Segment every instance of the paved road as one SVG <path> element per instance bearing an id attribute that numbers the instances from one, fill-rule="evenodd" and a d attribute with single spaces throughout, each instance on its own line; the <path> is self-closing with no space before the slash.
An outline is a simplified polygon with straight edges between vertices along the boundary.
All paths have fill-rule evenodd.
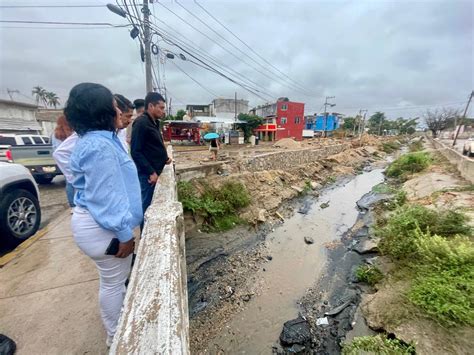
<path id="1" fill-rule="evenodd" d="M 54 219 L 59 214 L 65 210 L 69 208 L 65 191 L 65 180 L 63 176 L 57 176 L 51 184 L 45 185 L 39 185 L 40 195 L 40 201 L 42 216 L 42 220 L 40 228 L 44 227 Z"/>

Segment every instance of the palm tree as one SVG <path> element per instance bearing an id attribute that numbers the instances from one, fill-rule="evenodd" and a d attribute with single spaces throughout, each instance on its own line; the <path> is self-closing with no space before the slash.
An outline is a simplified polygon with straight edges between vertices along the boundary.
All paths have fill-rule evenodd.
<path id="1" fill-rule="evenodd" d="M 44 103 L 46 106 L 46 94 L 47 92 L 43 87 L 39 86 L 35 86 L 32 91 L 32 95 L 35 96 L 36 103 L 38 106 L 40 101 Z"/>
<path id="2" fill-rule="evenodd" d="M 46 92 L 45 95 L 45 97 L 49 106 L 53 106 L 56 110 L 57 107 L 60 103 L 59 97 L 53 92 Z"/>

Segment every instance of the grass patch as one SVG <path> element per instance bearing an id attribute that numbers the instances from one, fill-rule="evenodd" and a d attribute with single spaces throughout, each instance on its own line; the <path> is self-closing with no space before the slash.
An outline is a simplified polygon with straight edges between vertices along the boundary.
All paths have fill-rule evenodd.
<path id="1" fill-rule="evenodd" d="M 408 294 L 408 299 L 441 325 L 445 327 L 452 327 L 458 325 L 474 325 L 474 245 L 468 238 L 458 236 L 452 239 L 447 239 L 436 235 L 432 236 L 427 233 L 421 233 L 416 243 L 417 249 L 417 263 L 413 263 L 412 267 L 416 270 L 417 275 Z"/>
<path id="2" fill-rule="evenodd" d="M 394 152 L 400 148 L 400 143 L 396 141 L 392 141 L 388 142 L 383 142 L 381 145 L 381 150 L 388 154 L 390 154 Z"/>
<path id="3" fill-rule="evenodd" d="M 356 273 L 357 280 L 360 282 L 364 282 L 370 285 L 371 286 L 373 286 L 379 282 L 383 279 L 383 274 L 377 267 L 370 265 L 362 265 L 357 268 Z"/>
<path id="4" fill-rule="evenodd" d="M 415 347 L 410 344 L 406 344 L 396 339 L 391 339 L 384 335 L 371 336 L 355 337 L 350 343 L 343 346 L 342 353 L 344 355 L 358 355 L 364 352 L 375 353 L 373 354 L 393 355 L 397 354 L 404 355 L 410 355 L 415 354 Z"/>
<path id="5" fill-rule="evenodd" d="M 380 247 L 382 252 L 396 259 L 404 259 L 411 258 L 417 250 L 417 241 L 420 234 L 419 232 L 436 234 L 445 237 L 450 237 L 458 234 L 463 235 L 472 235 L 472 229 L 468 224 L 468 217 L 464 214 L 455 210 L 445 210 L 437 211 L 429 209 L 423 206 L 414 204 L 415 205 L 403 205 L 395 209 L 384 225 L 375 228 L 375 234 L 381 237 Z"/>
<path id="6" fill-rule="evenodd" d="M 205 188 L 203 193 L 199 195 L 193 185 L 189 182 L 178 182 L 178 199 L 182 204 L 184 210 L 203 216 L 205 220 L 205 225 L 209 231 L 220 231 L 229 230 L 242 221 L 237 214 L 238 210 L 249 205 L 251 201 L 249 193 L 243 184 L 229 181 L 225 183 L 220 187 L 215 187 L 208 185 L 204 185 Z"/>
<path id="7" fill-rule="evenodd" d="M 386 176 L 396 178 L 406 179 L 408 175 L 422 171 L 428 167 L 431 163 L 432 159 L 429 153 L 418 152 L 414 153 L 410 153 L 403 155 L 399 158 L 390 164 L 386 171 Z"/>
<path id="8" fill-rule="evenodd" d="M 409 151 L 412 152 L 416 152 L 420 151 L 424 149 L 422 140 L 420 139 L 417 140 L 413 142 L 409 145 Z"/>
<path id="9" fill-rule="evenodd" d="M 376 185 L 372 188 L 372 192 L 380 194 L 391 194 L 395 193 L 396 189 L 393 187 L 385 183 L 381 183 L 377 185 Z"/>

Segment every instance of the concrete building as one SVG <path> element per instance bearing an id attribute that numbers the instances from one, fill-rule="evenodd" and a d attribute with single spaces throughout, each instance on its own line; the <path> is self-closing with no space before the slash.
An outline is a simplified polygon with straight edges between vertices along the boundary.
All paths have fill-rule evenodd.
<path id="1" fill-rule="evenodd" d="M 200 116 L 209 117 L 211 116 L 210 109 L 209 105 L 202 105 L 188 104 L 190 105 L 186 105 L 186 111 L 188 115 L 192 118 L 196 116 Z"/>
<path id="2" fill-rule="evenodd" d="M 264 118 L 264 124 L 260 126 L 255 130 L 261 140 L 272 141 L 276 141 L 285 138 L 292 138 L 296 140 L 302 140 L 303 130 L 305 126 L 304 113 L 304 103 L 293 102 L 286 98 L 280 98 L 277 102 L 257 107 L 249 111 L 253 114 Z"/>
<path id="3" fill-rule="evenodd" d="M 237 116 L 241 113 L 247 114 L 249 110 L 248 105 L 248 100 L 238 100 L 232 99 L 218 98 L 213 100 L 209 106 L 210 108 L 211 116 L 221 117 L 228 118 L 235 118 L 236 114 Z"/>
<path id="4" fill-rule="evenodd" d="M 36 118 L 38 107 L 36 105 L 8 100 L 0 99 L 0 133 L 19 134 L 41 134 L 42 129 Z"/>
<path id="5" fill-rule="evenodd" d="M 41 127 L 41 133 L 49 137 L 53 132 L 55 128 L 58 117 L 63 114 L 63 109 L 39 109 L 36 115 L 37 120 Z"/>

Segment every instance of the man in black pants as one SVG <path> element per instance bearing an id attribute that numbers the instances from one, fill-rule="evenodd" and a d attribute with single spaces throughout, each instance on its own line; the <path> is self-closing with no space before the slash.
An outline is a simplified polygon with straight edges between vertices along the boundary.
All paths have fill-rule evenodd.
<path id="1" fill-rule="evenodd" d="M 159 120 L 165 117 L 165 100 L 159 93 L 153 92 L 149 92 L 145 99 L 145 112 L 134 121 L 133 125 L 131 141 L 131 155 L 137 167 L 138 175 L 141 187 L 142 203 L 144 214 L 151 203 L 155 186 L 165 165 L 171 163 L 171 159 L 168 157 L 161 133 L 160 128 Z"/>

